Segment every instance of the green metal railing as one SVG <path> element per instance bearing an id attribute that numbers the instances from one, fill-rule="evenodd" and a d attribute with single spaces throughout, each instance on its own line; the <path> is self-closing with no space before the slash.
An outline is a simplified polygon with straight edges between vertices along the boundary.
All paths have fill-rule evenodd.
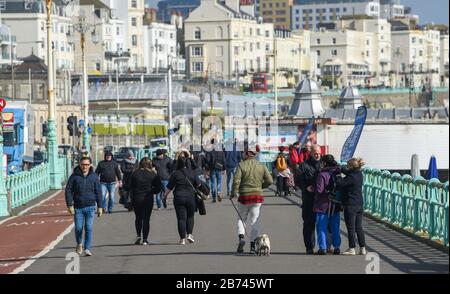
<path id="1" fill-rule="evenodd" d="M 396 172 L 392 174 L 388 171 L 382 171 L 378 169 L 372 169 L 367 167 L 363 169 L 364 182 L 363 191 L 365 212 L 380 220 L 417 235 L 421 237 L 426 238 L 449 247 L 449 182 L 442 183 L 437 179 L 426 180 L 422 177 L 418 177 L 414 179 L 409 175 L 402 176 Z M 273 152 L 262 152 L 263 158 L 268 160 L 264 163 L 271 172 L 273 163 Z"/>
<path id="2" fill-rule="evenodd" d="M 392 174 L 388 171 L 381 171 L 377 169 L 364 168 L 364 208 L 366 212 L 375 217 L 417 235 L 440 243 L 449 246 L 449 193 L 448 182 L 442 183 L 436 179 L 426 180 L 422 177 L 418 177 L 414 179 L 409 175 L 402 176 L 397 173 Z"/>
<path id="3" fill-rule="evenodd" d="M 50 170 L 47 162 L 28 171 L 24 171 L 7 177 L 5 185 L 10 198 L 10 210 L 21 206 L 37 198 L 50 190 Z M 62 173 L 62 182 L 66 182 L 68 178 L 71 169 L 70 164 L 70 160 L 63 156 L 58 157 L 58 167 Z"/>

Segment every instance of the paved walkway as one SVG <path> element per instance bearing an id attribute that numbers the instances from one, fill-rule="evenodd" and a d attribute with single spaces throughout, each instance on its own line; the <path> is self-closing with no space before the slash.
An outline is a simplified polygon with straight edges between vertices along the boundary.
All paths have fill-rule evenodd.
<path id="1" fill-rule="evenodd" d="M 364 256 L 306 256 L 301 233 L 301 210 L 299 206 L 301 201 L 298 197 L 280 198 L 274 197 L 272 191 L 266 191 L 266 202 L 262 208 L 261 231 L 269 234 L 272 242 L 272 253 L 270 257 L 244 256 L 237 256 L 235 252 L 237 244 L 237 216 L 229 200 L 218 203 L 207 203 L 207 216 L 196 215 L 194 234 L 197 243 L 183 246 L 178 245 L 175 211 L 170 203 L 167 210 L 153 212 L 151 220 L 150 246 L 137 246 L 133 244 L 135 238 L 134 223 L 134 213 L 126 211 L 118 204 L 113 214 L 108 214 L 96 219 L 94 226 L 93 257 L 80 257 L 80 272 L 84 274 L 91 273 L 152 273 L 165 274 L 169 273 L 188 274 L 214 273 L 219 274 L 290 274 L 313 273 L 365 273 L 370 260 L 366 261 Z M 0 273 L 19 272 L 26 267 L 23 273 L 56 274 L 64 273 L 67 265 L 66 255 L 74 251 L 75 244 L 73 228 L 60 204 L 63 199 L 62 193 L 50 201 L 56 201 L 56 206 L 48 206 L 54 202 L 49 202 L 22 216 L 0 224 Z M 369 252 L 374 252 L 380 255 L 380 273 L 449 273 L 449 258 L 448 254 L 412 239 L 381 224 L 365 219 L 366 238 Z M 26 217 L 28 222 L 41 220 L 45 216 L 46 222 L 38 225 L 10 225 L 14 223 L 22 223 Z M 346 250 L 347 244 L 345 226 L 342 222 L 341 231 L 343 242 L 342 249 Z M 52 250 L 54 241 L 59 235 L 61 240 Z M 37 212 L 46 213 L 49 215 L 32 215 Z M 49 212 L 49 207 L 60 207 Z M 33 257 L 39 253 L 44 256 L 37 258 Z"/>

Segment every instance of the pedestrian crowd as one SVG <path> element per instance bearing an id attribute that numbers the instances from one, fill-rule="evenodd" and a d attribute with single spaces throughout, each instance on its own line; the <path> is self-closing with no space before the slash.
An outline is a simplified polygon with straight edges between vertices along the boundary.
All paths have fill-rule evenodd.
<path id="1" fill-rule="evenodd" d="M 157 150 L 155 158 L 144 157 L 138 162 L 131 151 L 119 165 L 111 152 L 105 152 L 104 160 L 99 162 L 94 170 L 91 159 L 86 156 L 81 158 L 68 181 L 65 192 L 68 211 L 74 215 L 76 244 L 76 253 L 92 256 L 93 223 L 96 214 L 99 218 L 104 213 L 113 213 L 115 201 L 116 188 L 119 188 L 120 204 L 135 214 L 136 245 L 149 245 L 150 219 L 156 203 L 156 210 L 167 209 L 168 196 L 172 195 L 180 240 L 179 244 L 195 243 L 193 232 L 195 212 L 206 215 L 205 201 L 209 198 L 213 204 L 229 198 L 236 212 L 238 239 L 237 253 L 243 253 L 247 238 L 250 242 L 250 253 L 256 254 L 255 242 L 260 232 L 261 207 L 264 202 L 263 190 L 276 183 L 276 197 L 289 197 L 293 191 L 301 190 L 303 227 L 303 239 L 307 254 L 325 255 L 330 253 L 348 255 L 367 254 L 362 223 L 363 217 L 362 175 L 363 159 L 354 158 L 340 166 L 331 154 L 322 155 L 322 147 L 306 142 L 302 147 L 299 141 L 289 146 L 280 146 L 271 172 L 257 159 L 260 152 L 258 145 L 250 146 L 247 142 L 243 142 L 244 152 L 239 151 L 239 141 L 227 141 L 224 148 L 215 147 L 216 140 L 211 140 L 210 148 L 192 152 L 186 149 L 180 149 L 171 159 L 164 148 Z M 347 229 L 349 248 L 341 253 L 341 242 L 340 227 L 342 211 Z M 222 194 L 222 176 L 226 176 L 226 196 Z M 359 251 L 355 250 L 358 239 Z"/>

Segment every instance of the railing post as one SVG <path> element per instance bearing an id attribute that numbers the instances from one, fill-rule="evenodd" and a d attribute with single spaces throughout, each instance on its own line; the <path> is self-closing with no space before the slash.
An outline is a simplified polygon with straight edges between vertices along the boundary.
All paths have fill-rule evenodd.
<path id="1" fill-rule="evenodd" d="M 444 213 L 444 242 L 445 246 L 449 246 L 449 184 L 448 180 L 445 184 L 444 189 L 444 204 L 445 202 L 444 208 L 445 212 Z"/>
<path id="2" fill-rule="evenodd" d="M 8 207 L 8 202 L 6 186 L 6 181 L 3 172 L 6 167 L 3 166 L 3 132 L 2 113 L 0 110 L 0 217 L 5 216 L 9 216 Z"/>

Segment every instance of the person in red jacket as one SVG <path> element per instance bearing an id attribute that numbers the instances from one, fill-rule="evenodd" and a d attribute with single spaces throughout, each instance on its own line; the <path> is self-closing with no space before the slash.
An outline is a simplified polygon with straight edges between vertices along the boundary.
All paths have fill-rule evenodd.
<path id="1" fill-rule="evenodd" d="M 289 163 L 291 170 L 295 170 L 297 169 L 299 164 L 300 164 L 299 157 L 299 153 L 298 151 L 300 143 L 299 142 L 295 142 L 294 144 L 289 147 Z"/>
<path id="2" fill-rule="evenodd" d="M 311 142 L 309 141 L 308 140 L 300 151 L 299 158 L 299 164 L 305 161 L 309 158 L 311 146 Z"/>

